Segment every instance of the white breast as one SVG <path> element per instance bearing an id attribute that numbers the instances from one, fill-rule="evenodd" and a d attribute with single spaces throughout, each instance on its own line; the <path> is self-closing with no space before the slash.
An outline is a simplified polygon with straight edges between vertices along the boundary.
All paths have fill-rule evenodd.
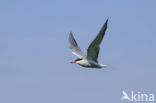
<path id="1" fill-rule="evenodd" d="M 91 66 L 91 65 L 87 59 L 84 59 L 80 61 L 75 62 L 78 64 L 82 66 L 88 67 Z"/>

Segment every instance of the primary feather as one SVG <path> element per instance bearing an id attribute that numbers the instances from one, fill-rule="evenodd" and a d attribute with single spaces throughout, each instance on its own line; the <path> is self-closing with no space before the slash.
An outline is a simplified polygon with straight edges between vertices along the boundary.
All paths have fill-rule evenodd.
<path id="1" fill-rule="evenodd" d="M 105 23 L 96 37 L 90 45 L 87 50 L 87 58 L 91 60 L 95 60 L 93 61 L 99 62 L 97 61 L 100 48 L 99 46 L 101 42 L 102 41 L 105 34 L 105 32 L 107 28 L 108 18 Z"/>
<path id="2" fill-rule="evenodd" d="M 78 45 L 75 39 L 74 38 L 73 34 L 71 33 L 73 32 L 70 32 L 69 39 L 69 47 L 73 54 L 79 57 L 80 58 L 85 58 L 86 56 L 81 50 Z"/>

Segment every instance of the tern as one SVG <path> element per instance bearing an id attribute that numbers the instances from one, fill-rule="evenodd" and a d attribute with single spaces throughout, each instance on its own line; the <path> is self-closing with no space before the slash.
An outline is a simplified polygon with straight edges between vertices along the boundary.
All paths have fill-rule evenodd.
<path id="1" fill-rule="evenodd" d="M 98 69 L 102 68 L 106 68 L 108 66 L 101 64 L 99 64 L 97 58 L 98 60 L 98 56 L 100 48 L 101 47 L 99 47 L 102 41 L 105 34 L 105 32 L 107 28 L 108 18 L 105 23 L 96 37 L 89 46 L 87 50 L 87 55 L 82 52 L 73 36 L 72 32 L 70 32 L 69 37 L 69 48 L 72 52 L 75 55 L 79 57 L 79 58 L 75 60 L 72 62 L 70 63 L 75 63 L 80 65 L 81 66 L 88 68 L 98 68 L 96 69 L 100 68 Z"/>

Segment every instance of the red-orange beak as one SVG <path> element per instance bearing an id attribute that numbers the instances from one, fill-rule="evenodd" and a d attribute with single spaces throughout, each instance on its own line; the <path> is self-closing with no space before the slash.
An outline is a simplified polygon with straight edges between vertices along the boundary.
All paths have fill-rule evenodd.
<path id="1" fill-rule="evenodd" d="M 74 61 L 70 62 L 73 63 L 77 63 Z"/>

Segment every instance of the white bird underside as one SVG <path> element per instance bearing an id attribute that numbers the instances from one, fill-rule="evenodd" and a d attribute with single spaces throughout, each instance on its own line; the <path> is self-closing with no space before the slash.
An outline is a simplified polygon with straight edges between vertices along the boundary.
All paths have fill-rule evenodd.
<path id="1" fill-rule="evenodd" d="M 104 68 L 108 66 L 102 64 L 98 64 L 98 63 L 92 60 L 83 59 L 83 60 L 77 62 L 77 64 L 79 64 L 81 66 L 88 68 Z"/>
<path id="2" fill-rule="evenodd" d="M 72 32 L 70 32 L 69 39 L 69 47 L 73 54 L 79 57 L 81 59 L 78 59 L 71 63 L 76 63 L 84 67 L 93 68 L 102 68 L 106 67 L 106 65 L 100 64 L 98 64 L 98 61 L 97 61 L 100 48 L 99 46 L 103 39 L 105 32 L 107 28 L 108 18 L 105 23 L 96 37 L 89 46 L 87 50 L 87 55 L 86 55 L 82 52 L 73 36 Z"/>

